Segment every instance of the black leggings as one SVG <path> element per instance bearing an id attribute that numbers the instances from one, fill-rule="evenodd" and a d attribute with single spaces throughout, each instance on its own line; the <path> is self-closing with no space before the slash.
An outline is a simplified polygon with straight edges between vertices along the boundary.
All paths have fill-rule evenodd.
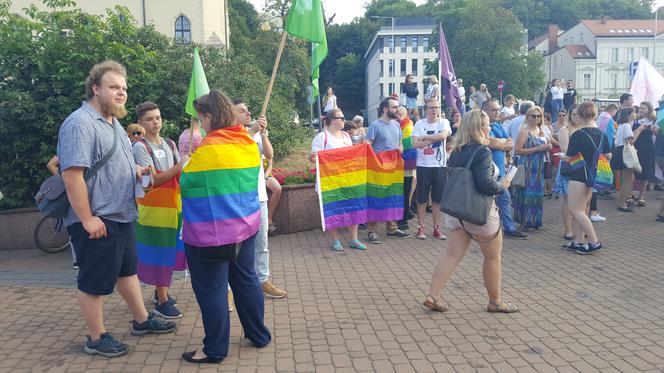
<path id="1" fill-rule="evenodd" d="M 597 192 L 593 191 L 590 203 L 590 211 L 597 211 Z"/>
<path id="2" fill-rule="evenodd" d="M 405 176 L 404 179 L 403 192 L 404 190 L 404 200 L 403 204 L 404 208 L 404 218 L 408 210 L 410 205 L 410 201 L 409 199 L 411 192 L 413 177 L 411 176 Z"/>

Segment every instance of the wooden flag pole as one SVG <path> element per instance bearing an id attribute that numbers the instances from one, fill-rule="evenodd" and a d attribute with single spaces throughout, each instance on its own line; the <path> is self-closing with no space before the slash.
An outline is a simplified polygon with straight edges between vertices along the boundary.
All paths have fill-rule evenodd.
<path id="1" fill-rule="evenodd" d="M 267 108 L 273 87 L 282 54 L 284 48 L 287 35 L 287 31 L 283 31 L 278 50 L 274 65 L 272 72 L 271 78 L 269 82 L 268 87 L 264 101 L 261 111 L 260 116 L 265 116 Z"/>

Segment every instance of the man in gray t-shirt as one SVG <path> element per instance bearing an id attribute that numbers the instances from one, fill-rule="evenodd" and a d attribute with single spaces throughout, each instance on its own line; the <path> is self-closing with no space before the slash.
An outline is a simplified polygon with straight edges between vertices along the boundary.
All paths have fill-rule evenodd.
<path id="1" fill-rule="evenodd" d="M 134 319 L 129 326 L 133 335 L 173 332 L 177 326 L 173 323 L 160 321 L 149 316 L 143 302 L 140 285 L 136 273 L 136 260 L 134 222 L 137 217 L 135 190 L 137 179 L 145 170 L 135 165 L 129 140 L 117 120 L 126 115 L 125 104 L 127 99 L 126 68 L 114 61 L 106 61 L 93 66 L 85 83 L 87 101 L 64 121 L 59 131 L 57 151 L 63 180 L 71 207 L 65 221 L 79 264 L 77 299 L 89 333 L 84 349 L 85 353 L 113 357 L 127 354 L 127 346 L 114 338 L 105 328 L 103 320 L 103 296 L 112 294 L 116 284 L 119 292 L 128 304 Z M 96 174 L 86 181 L 83 176 L 112 149 L 114 138 L 118 141 L 112 155 Z"/>
<path id="2" fill-rule="evenodd" d="M 388 150 L 396 150 L 403 151 L 402 140 L 403 135 L 399 124 L 396 120 L 397 116 L 398 101 L 393 97 L 389 97 L 380 102 L 379 109 L 380 116 L 376 121 L 372 122 L 366 134 L 364 142 L 370 144 L 376 154 Z M 407 238 L 411 235 L 399 229 L 395 221 L 387 221 L 386 224 L 387 235 L 391 237 L 398 237 Z M 367 242 L 379 244 L 380 240 L 376 232 L 377 222 L 368 222 L 368 235 Z"/>

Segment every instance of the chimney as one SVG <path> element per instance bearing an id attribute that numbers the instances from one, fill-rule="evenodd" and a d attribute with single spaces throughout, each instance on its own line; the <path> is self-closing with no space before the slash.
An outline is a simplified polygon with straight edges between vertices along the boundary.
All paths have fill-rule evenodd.
<path id="1" fill-rule="evenodd" d="M 548 41 L 548 52 L 549 54 L 554 52 L 558 47 L 558 26 L 556 25 L 551 24 L 550 26 L 549 24 Z"/>
<path id="2" fill-rule="evenodd" d="M 602 16 L 600 20 L 601 24 L 606 25 L 607 23 L 607 18 L 606 16 Z"/>

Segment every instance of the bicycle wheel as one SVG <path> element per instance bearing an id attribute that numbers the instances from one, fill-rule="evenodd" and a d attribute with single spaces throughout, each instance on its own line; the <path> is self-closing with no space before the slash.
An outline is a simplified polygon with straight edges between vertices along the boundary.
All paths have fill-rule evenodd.
<path id="1" fill-rule="evenodd" d="M 63 226 L 59 231 L 56 229 L 58 221 L 56 218 L 45 217 L 40 220 L 34 232 L 34 239 L 38 248 L 48 253 L 54 253 L 61 252 L 70 246 L 70 238 Z"/>

